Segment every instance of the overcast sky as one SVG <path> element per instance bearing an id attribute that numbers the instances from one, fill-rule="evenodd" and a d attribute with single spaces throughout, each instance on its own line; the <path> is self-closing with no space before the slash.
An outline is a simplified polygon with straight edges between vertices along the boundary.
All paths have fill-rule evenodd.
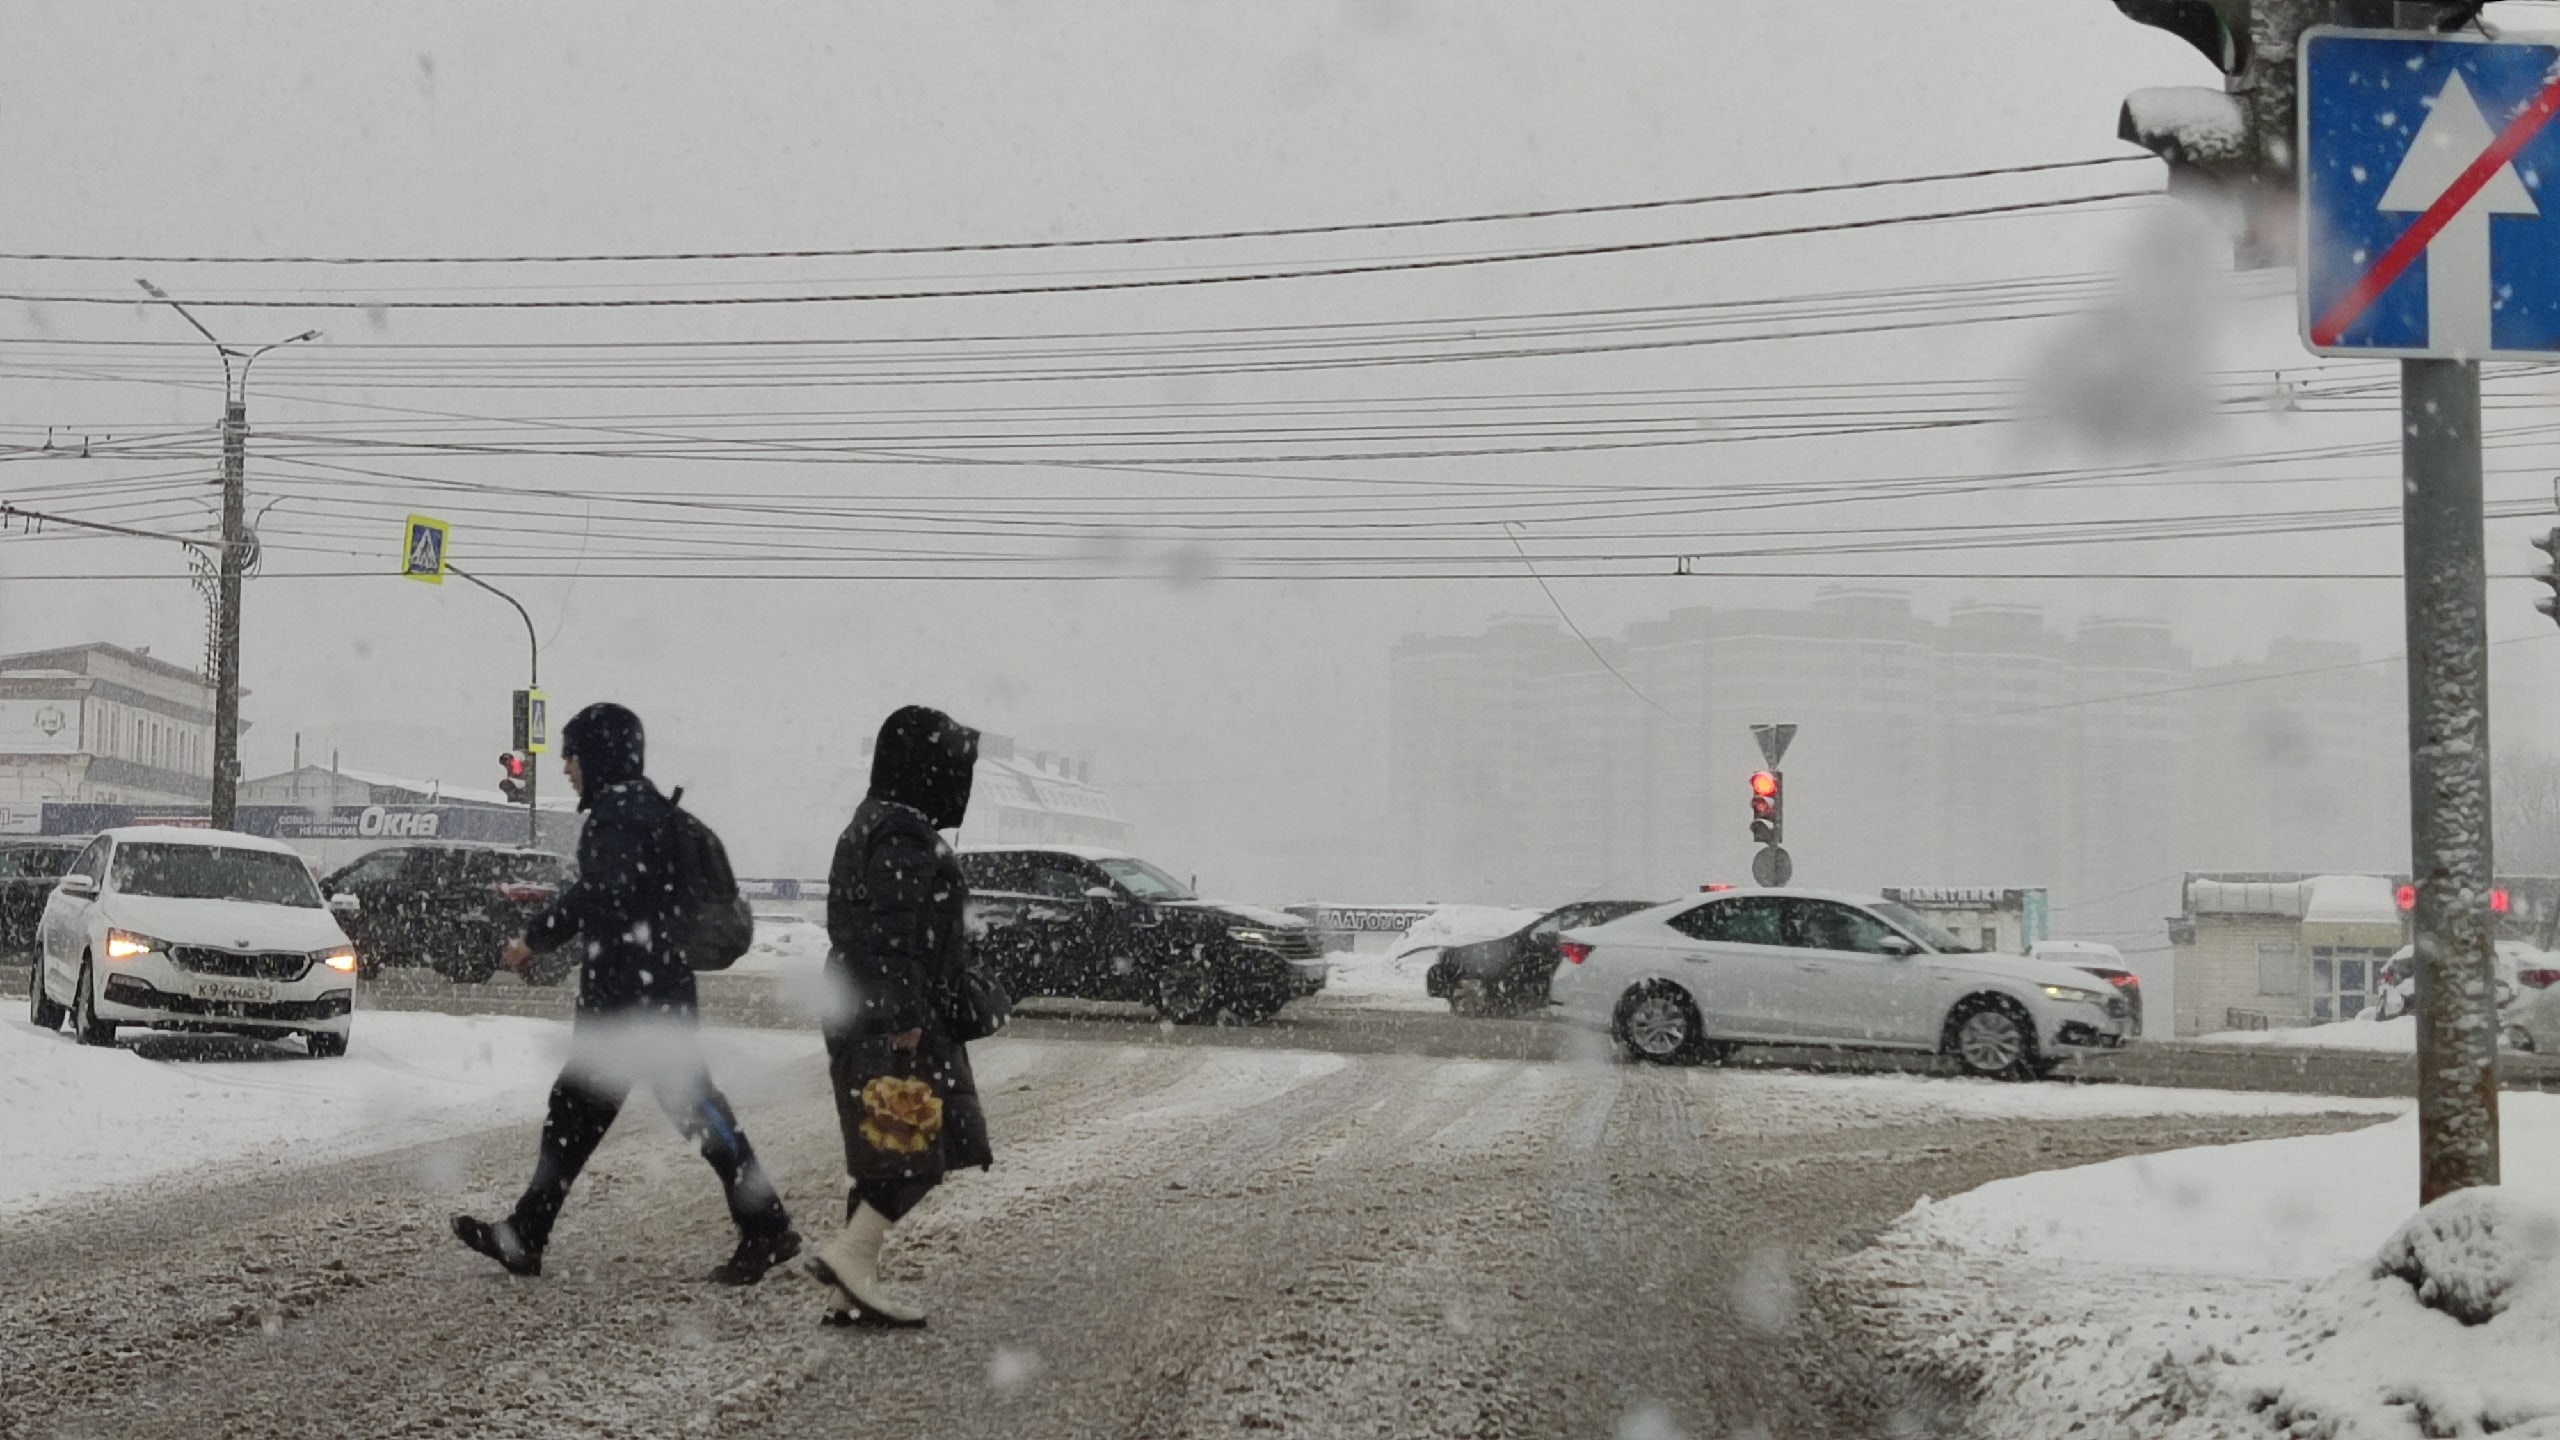
<path id="1" fill-rule="evenodd" d="M 354 474 L 250 457 L 253 507 L 276 501 L 244 646 L 253 775 L 304 757 L 488 785 L 524 660 L 521 626 L 489 596 L 391 577 L 401 513 L 455 511 L 454 559 L 505 569 L 542 630 L 544 679 L 558 709 L 615 697 L 649 720 L 661 779 L 687 784 L 751 872 L 813 874 L 861 787 L 859 744 L 890 706 L 923 700 L 1030 743 L 1093 751 L 1150 856 L 1238 897 L 1359 897 L 1382 842 L 1385 652 L 1398 635 L 1554 610 L 1528 572 L 1457 582 L 1258 581 L 1253 533 L 1166 528 L 1216 505 L 1331 487 L 1364 504 L 1400 485 L 1805 487 L 1838 481 L 2176 460 L 2145 482 L 1664 521 L 1661 545 L 1606 531 L 1622 552 L 1752 546 L 1748 531 L 2359 509 L 2398 502 L 2388 453 L 2276 469 L 2229 463 L 2260 452 L 2392 442 L 2387 403 L 2225 413 L 2178 430 L 2146 414 L 2200 375 L 2223 397 L 2321 376 L 2295 340 L 2287 279 L 2190 264 L 2152 203 L 1357 278 L 888 303 L 576 312 L 201 308 L 237 344 L 327 332 L 259 363 L 249 408 L 257 432 L 411 439 L 483 419 L 646 427 L 938 407 L 956 431 L 972 406 L 1295 404 L 1298 412 L 1451 396 L 1621 396 L 1630 392 L 1953 382 L 1998 398 L 2091 367 L 2086 392 L 2133 400 L 2140 434 L 2111 452 L 2050 423 L 1751 440 L 1701 421 L 1681 443 L 1546 454 L 1238 463 L 1179 478 L 1060 463 L 825 465 L 399 451 Z M 2108 156 L 2128 88 L 2213 82 L 2200 57 L 2096 0 L 1919 4 L 1086 3 L 702 6 L 14 5 L 0 128 L 11 250 L 156 255 L 468 255 L 935 245 L 1295 226 L 1685 197 Z M 2080 315 L 1817 338 L 1290 374 L 922 386 L 561 389 L 472 380 L 490 345 L 539 341 L 876 340 L 1460 319 L 2099 275 L 2132 276 L 2138 299 Z M 2157 186 L 2145 161 L 2080 172 L 1646 213 L 1174 247 L 612 266 L 358 267 L 0 262 L 0 292 L 123 297 L 141 273 L 182 298 L 534 299 L 1000 287 L 1649 241 Z M 1091 498 L 1101 528 L 1026 543 L 1118 581 L 641 579 L 725 513 L 639 549 L 587 499 L 523 501 L 550 544 L 509 535 L 504 503 L 435 483 L 692 499 L 738 494 Z M 2089 612 L 2169 617 L 2208 661 L 2251 652 L 2278 631 L 2399 647 L 2395 583 L 2008 581 L 2013 571 L 2397 570 L 2392 528 L 2282 537 L 1949 553 L 1911 590 L 1930 611 L 1971 595 L 2039 600 L 2066 626 Z M 221 412 L 216 357 L 165 307 L 3 302 L 0 443 L 213 426 Z M 201 649 L 199 604 L 166 545 L 0 538 L 0 649 L 108 639 L 190 662 Z M 1813 579 L 1558 579 L 1554 596 L 1595 635 L 1689 604 L 1802 603 Z M 0 465 L 0 495 L 81 509 L 80 484 L 212 471 L 199 457 Z M 2556 646 L 2499 649 L 2503 735 L 2528 738 Z M 1530 513 L 1441 540 L 1470 555 L 1564 555 L 1582 542 Z M 2560 455 L 2524 448 L 2492 454 L 2492 500 L 2548 498 Z M 181 531 L 209 520 L 210 488 L 115 512 Z M 398 384 L 358 360 L 428 342 L 466 347 Z M 2548 632 L 2512 582 L 2491 589 L 2494 636 Z M 2529 560 L 2520 518 L 2491 525 L 2493 573 Z"/>

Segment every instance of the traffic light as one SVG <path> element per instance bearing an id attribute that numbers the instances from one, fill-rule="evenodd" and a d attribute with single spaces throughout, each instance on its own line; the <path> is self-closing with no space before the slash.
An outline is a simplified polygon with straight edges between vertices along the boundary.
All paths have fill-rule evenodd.
<path id="1" fill-rule="evenodd" d="M 2532 578 L 2550 587 L 2553 593 L 2536 600 L 2534 608 L 2560 624 L 2560 526 L 2531 541 L 2536 548 L 2543 551 L 2547 558 L 2532 574 Z"/>
<path id="2" fill-rule="evenodd" d="M 1751 832 L 1754 841 L 1763 845 L 1777 845 L 1783 842 L 1783 791 L 1781 774 L 1772 769 L 1754 772 L 1750 779 L 1752 819 Z"/>
<path id="3" fill-rule="evenodd" d="M 2170 193 L 2207 201 L 2224 212 L 2239 269 L 2261 269 L 2291 265 L 2296 241 L 2296 44 L 2302 32 L 2320 23 L 2389 28 L 2395 23 L 2392 0 L 2113 0 L 2126 17 L 2176 36 L 2205 56 L 2223 75 L 2222 87 L 2177 86 L 2137 90 L 2125 98 L 2119 116 L 2118 137 L 2152 151 L 2168 164 Z"/>
<path id="4" fill-rule="evenodd" d="M 511 750 L 502 754 L 501 761 L 504 774 L 499 788 L 507 803 L 531 804 L 529 785 L 531 777 L 531 759 L 526 753 Z"/>

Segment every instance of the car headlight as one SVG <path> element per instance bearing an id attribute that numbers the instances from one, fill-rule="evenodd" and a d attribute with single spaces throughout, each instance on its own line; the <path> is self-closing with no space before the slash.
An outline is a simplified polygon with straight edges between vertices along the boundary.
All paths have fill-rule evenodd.
<path id="1" fill-rule="evenodd" d="M 2088 1004 L 2103 1007 L 2109 997 L 2105 992 L 2059 985 L 2048 984 L 2041 987 L 2043 994 L 2048 998 L 2059 1002 Z"/>
<path id="2" fill-rule="evenodd" d="M 1236 927 L 1231 927 L 1227 932 L 1230 939 L 1242 944 L 1257 946 L 1271 946 L 1276 944 L 1278 939 L 1276 932 L 1264 929 Z"/>
<path id="3" fill-rule="evenodd" d="M 133 932 L 111 929 L 106 937 L 106 954 L 110 961 L 122 962 L 164 949 L 160 941 Z"/>
<path id="4" fill-rule="evenodd" d="M 357 957 L 353 947 L 342 946 L 311 953 L 310 959 L 332 970 L 348 974 L 354 973 L 358 967 Z"/>

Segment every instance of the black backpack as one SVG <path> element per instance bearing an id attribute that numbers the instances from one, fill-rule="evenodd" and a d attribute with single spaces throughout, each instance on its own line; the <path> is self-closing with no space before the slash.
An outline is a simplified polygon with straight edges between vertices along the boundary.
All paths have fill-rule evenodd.
<path id="1" fill-rule="evenodd" d="M 727 969 L 750 950 L 755 935 L 751 907 L 741 895 L 723 843 L 703 821 L 681 807 L 681 786 L 668 797 L 674 816 L 673 843 L 676 865 L 676 904 L 671 920 L 676 953 L 695 972 Z"/>

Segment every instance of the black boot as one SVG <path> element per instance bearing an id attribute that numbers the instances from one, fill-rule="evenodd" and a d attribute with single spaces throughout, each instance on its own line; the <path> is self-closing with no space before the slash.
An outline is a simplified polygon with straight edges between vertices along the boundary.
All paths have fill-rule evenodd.
<path id="1" fill-rule="evenodd" d="M 796 1230 L 786 1229 L 768 1234 L 743 1236 L 728 1261 L 710 1271 L 706 1278 L 715 1283 L 734 1286 L 746 1286 L 758 1283 L 769 1271 L 798 1255 L 802 1248 L 802 1239 Z"/>
<path id="2" fill-rule="evenodd" d="M 468 1215 L 454 1215 L 451 1221 L 452 1232 L 466 1247 L 497 1261 L 511 1274 L 524 1277 L 540 1276 L 542 1267 L 542 1251 L 522 1245 L 510 1222 L 486 1222 Z"/>

